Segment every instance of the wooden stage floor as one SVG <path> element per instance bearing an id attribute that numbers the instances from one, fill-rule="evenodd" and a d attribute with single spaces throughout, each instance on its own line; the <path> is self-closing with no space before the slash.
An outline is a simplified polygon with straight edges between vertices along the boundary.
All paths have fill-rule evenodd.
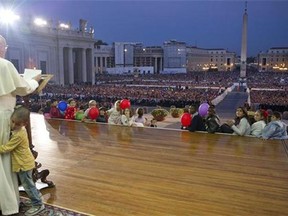
<path id="1" fill-rule="evenodd" d="M 37 161 L 50 171 L 48 178 L 56 184 L 56 188 L 47 188 L 42 190 L 45 202 L 97 216 L 126 215 L 168 216 L 172 215 L 187 216 L 215 215 L 228 216 L 234 215 L 241 216 L 288 215 L 288 167 L 287 146 L 280 141 L 265 141 L 255 138 L 200 133 L 150 128 L 137 128 L 57 120 L 44 120 L 43 116 L 36 114 L 31 114 L 33 143 L 39 154 Z"/>

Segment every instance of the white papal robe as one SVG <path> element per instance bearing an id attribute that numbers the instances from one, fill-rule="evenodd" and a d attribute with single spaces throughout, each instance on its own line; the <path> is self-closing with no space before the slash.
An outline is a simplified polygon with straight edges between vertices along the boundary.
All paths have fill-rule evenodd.
<path id="1" fill-rule="evenodd" d="M 29 81 L 25 81 L 18 73 L 16 69 L 12 63 L 0 57 L 0 145 L 4 144 L 9 140 L 10 130 L 10 118 L 16 104 L 16 95 L 24 96 L 28 94 L 33 92 L 38 86 L 38 82 L 34 80 Z M 12 172 L 11 160 L 10 153 L 0 154 L 0 209 L 3 215 L 6 215 L 18 213 L 19 209 L 19 198 L 18 183 L 16 173 Z"/>

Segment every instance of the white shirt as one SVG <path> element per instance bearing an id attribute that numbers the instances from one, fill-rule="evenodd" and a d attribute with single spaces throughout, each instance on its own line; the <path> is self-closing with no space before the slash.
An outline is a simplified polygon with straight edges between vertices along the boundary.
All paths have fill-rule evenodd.
<path id="1" fill-rule="evenodd" d="M 266 125 L 266 124 L 263 120 L 259 120 L 261 121 L 258 121 L 252 124 L 251 129 L 251 135 L 253 136 L 260 137 L 262 135 L 262 131 L 263 129 Z"/>

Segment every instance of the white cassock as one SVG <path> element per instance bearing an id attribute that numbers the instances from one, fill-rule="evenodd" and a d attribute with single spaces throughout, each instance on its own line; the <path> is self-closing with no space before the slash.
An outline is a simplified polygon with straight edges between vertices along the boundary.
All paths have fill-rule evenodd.
<path id="1" fill-rule="evenodd" d="M 10 118 L 16 104 L 16 95 L 23 96 L 33 92 L 38 86 L 38 82 L 34 80 L 26 81 L 20 76 L 15 68 L 12 63 L 0 57 L 0 145 L 6 144 L 8 142 L 10 133 Z M 13 214 L 18 213 L 19 209 L 19 196 L 17 176 L 12 170 L 11 160 L 10 153 L 0 154 L 0 209 L 3 215 Z"/>

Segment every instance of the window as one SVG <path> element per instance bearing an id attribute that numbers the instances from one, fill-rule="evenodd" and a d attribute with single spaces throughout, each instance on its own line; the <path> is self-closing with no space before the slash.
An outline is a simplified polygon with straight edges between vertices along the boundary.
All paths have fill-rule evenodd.
<path id="1" fill-rule="evenodd" d="M 42 74 L 46 74 L 47 73 L 46 62 L 47 61 L 40 61 L 40 69 L 42 70 Z"/>
<path id="2" fill-rule="evenodd" d="M 227 66 L 230 66 L 231 64 L 231 59 L 229 58 L 228 57 L 226 62 Z"/>

